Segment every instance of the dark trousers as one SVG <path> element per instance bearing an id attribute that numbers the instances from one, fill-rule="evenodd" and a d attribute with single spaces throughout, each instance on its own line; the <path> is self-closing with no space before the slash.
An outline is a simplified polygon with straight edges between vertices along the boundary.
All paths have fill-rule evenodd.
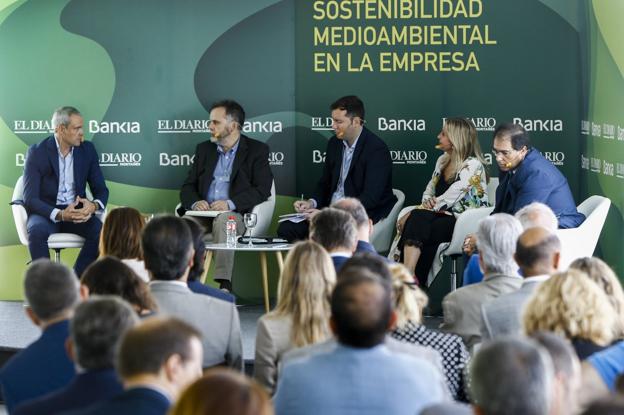
<path id="1" fill-rule="evenodd" d="M 87 222 L 81 223 L 64 222 L 54 223 L 49 218 L 34 214 L 28 216 L 27 229 L 29 240 L 29 249 L 31 257 L 33 261 L 40 258 L 50 258 L 47 241 L 49 236 L 54 233 L 74 233 L 86 239 L 74 266 L 75 273 L 79 278 L 87 266 L 97 259 L 100 233 L 102 225 L 101 221 L 93 215 Z"/>
<path id="2" fill-rule="evenodd" d="M 281 238 L 288 240 L 289 244 L 301 240 L 306 240 L 309 235 L 309 221 L 305 219 L 305 221 L 297 223 L 286 221 L 279 223 L 277 231 L 277 235 Z"/>

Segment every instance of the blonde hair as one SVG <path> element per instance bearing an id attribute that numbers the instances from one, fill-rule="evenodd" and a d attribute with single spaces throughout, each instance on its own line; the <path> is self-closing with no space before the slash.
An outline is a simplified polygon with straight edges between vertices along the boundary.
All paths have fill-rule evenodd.
<path id="1" fill-rule="evenodd" d="M 624 291 L 616 274 L 603 260 L 593 257 L 586 257 L 576 259 L 570 264 L 569 268 L 579 270 L 587 274 L 590 279 L 597 283 L 600 288 L 604 291 L 616 313 L 616 319 L 614 333 L 617 338 L 624 338 Z"/>
<path id="2" fill-rule="evenodd" d="M 539 285 L 535 292 L 525 307 L 523 322 L 524 330 L 528 336 L 539 330 L 555 332 L 570 339 L 578 338 L 591 341 L 599 346 L 607 346 L 613 339 L 614 315 L 613 308 L 601 288 L 584 273 L 574 269 L 570 269 L 565 272 L 556 273 Z"/>
<path id="3" fill-rule="evenodd" d="M 444 123 L 443 129 L 446 129 L 446 134 L 453 147 L 453 151 L 449 154 L 445 153 L 442 162 L 443 170 L 449 165 L 448 175 L 444 177 L 447 181 L 455 177 L 460 171 L 465 161 L 470 157 L 474 157 L 478 159 L 484 167 L 486 164 L 478 139 L 476 128 L 470 119 L 459 118 L 447 118 Z"/>
<path id="4" fill-rule="evenodd" d="M 278 286 L 278 297 L 276 309 L 269 316 L 289 317 L 292 319 L 291 342 L 296 348 L 322 341 L 330 337 L 329 320 L 331 314 L 330 307 L 330 299 L 333 288 L 336 282 L 336 274 L 334 265 L 329 255 L 318 243 L 310 240 L 296 243 L 287 256 Z"/>
<path id="5" fill-rule="evenodd" d="M 415 279 L 405 266 L 399 263 L 388 265 L 392 276 L 392 286 L 394 295 L 395 311 L 397 318 L 396 329 L 402 329 L 410 322 L 420 325 L 422 318 L 422 311 L 428 302 L 428 297 L 422 290 L 415 285 Z"/>

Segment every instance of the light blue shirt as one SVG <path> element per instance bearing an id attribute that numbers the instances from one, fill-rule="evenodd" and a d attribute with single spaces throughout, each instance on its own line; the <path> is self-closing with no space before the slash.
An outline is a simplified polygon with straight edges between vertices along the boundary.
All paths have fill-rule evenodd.
<path id="1" fill-rule="evenodd" d="M 344 183 L 348 174 L 357 143 L 359 139 L 359 134 L 358 136 L 350 147 L 345 139 L 343 142 L 343 155 L 342 160 L 341 171 L 336 190 L 332 195 L 331 202 L 332 204 L 345 197 L 344 190 Z"/>
<path id="2" fill-rule="evenodd" d="M 615 390 L 615 382 L 618 376 L 622 375 L 624 372 L 624 341 L 617 342 L 618 343 L 592 355 L 586 360 L 594 367 L 611 392 Z"/>
<path id="3" fill-rule="evenodd" d="M 235 210 L 236 207 L 233 201 L 229 199 L 229 191 L 231 176 L 233 165 L 240 141 L 240 138 L 231 149 L 225 152 L 221 145 L 217 145 L 218 159 L 213 174 L 213 179 L 209 187 L 206 199 L 209 203 L 219 200 L 226 200 L 230 210 Z"/>
<path id="4" fill-rule="evenodd" d="M 74 174 L 73 168 L 74 164 L 73 154 L 74 148 L 72 147 L 67 155 L 63 157 L 58 140 L 55 135 L 55 142 L 57 149 L 59 168 L 59 184 L 56 201 L 56 205 L 68 205 L 75 201 L 76 195 L 75 189 Z M 50 218 L 53 222 L 57 222 L 56 217 L 61 210 L 55 207 L 50 214 Z"/>
<path id="5" fill-rule="evenodd" d="M 444 401 L 446 397 L 440 373 L 431 363 L 405 354 L 393 353 L 383 344 L 369 349 L 358 349 L 338 344 L 334 347 L 320 350 L 315 354 L 286 362 L 278 383 L 274 400 L 276 415 L 371 415 L 376 414 L 411 415 L 418 414 L 424 408 L 432 404 Z"/>

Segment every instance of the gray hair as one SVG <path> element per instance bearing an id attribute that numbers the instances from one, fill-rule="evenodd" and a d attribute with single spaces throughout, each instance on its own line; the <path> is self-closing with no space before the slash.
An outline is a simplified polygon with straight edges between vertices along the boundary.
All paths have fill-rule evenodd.
<path id="1" fill-rule="evenodd" d="M 25 273 L 24 286 L 24 291 L 27 302 L 29 306 L 37 317 L 44 322 L 58 317 L 72 310 L 79 300 L 79 285 L 78 280 L 73 270 L 62 264 L 53 262 L 48 259 L 43 258 L 34 261 Z"/>
<path id="2" fill-rule="evenodd" d="M 522 227 L 517 219 L 509 214 L 502 213 L 498 213 L 489 216 L 481 220 L 476 234 L 477 242 L 481 255 L 482 260 L 486 267 L 488 273 L 498 273 L 508 275 L 516 275 L 518 267 L 513 257 L 516 249 L 516 242 L 519 236 L 522 232 Z"/>
<path id="3" fill-rule="evenodd" d="M 470 366 L 471 396 L 474 404 L 480 408 L 485 415 L 544 415 L 548 413 L 551 404 L 553 379 L 554 375 L 552 362 L 547 352 L 532 340 L 518 337 L 509 337 L 495 340 L 484 344 L 473 359 Z"/>
<path id="4" fill-rule="evenodd" d="M 313 217 L 310 224 L 310 239 L 318 243 L 328 251 L 343 248 L 353 249 L 357 243 L 357 231 L 355 221 L 351 215 L 345 211 L 330 207 L 322 210 Z"/>
<path id="5" fill-rule="evenodd" d="M 540 202 L 534 202 L 525 206 L 516 212 L 514 216 L 519 220 L 523 228 L 526 229 L 533 227 L 542 227 L 552 232 L 556 231 L 558 228 L 558 219 L 550 207 Z"/>
<path id="6" fill-rule="evenodd" d="M 92 296 L 89 300 L 78 305 L 70 325 L 70 334 L 74 347 L 76 358 L 76 362 L 82 369 L 93 370 L 113 367 L 117 345 L 127 330 L 134 326 L 138 321 L 138 316 L 129 304 L 120 298 L 113 296 Z"/>
<path id="7" fill-rule="evenodd" d="M 354 219 L 358 228 L 362 228 L 364 225 L 368 226 L 369 220 L 366 210 L 362 204 L 359 199 L 353 198 L 343 198 L 332 204 L 331 206 L 337 209 L 342 210 L 350 214 Z"/>
<path id="8" fill-rule="evenodd" d="M 51 123 L 53 130 L 62 125 L 67 126 L 70 121 L 70 117 L 73 115 L 81 115 L 80 111 L 74 107 L 70 106 L 62 106 L 64 107 L 57 108 L 54 112 L 52 116 Z"/>

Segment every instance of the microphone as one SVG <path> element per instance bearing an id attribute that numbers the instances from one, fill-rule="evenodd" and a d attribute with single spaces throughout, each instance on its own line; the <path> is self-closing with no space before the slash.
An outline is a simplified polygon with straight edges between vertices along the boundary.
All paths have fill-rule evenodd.
<path id="1" fill-rule="evenodd" d="M 345 134 L 344 131 L 337 131 L 336 133 L 336 137 L 340 139 L 342 139 L 343 138 Z"/>
<path id="2" fill-rule="evenodd" d="M 504 165 L 507 169 L 508 168 L 512 167 L 512 163 L 509 162 Z"/>
<path id="3" fill-rule="evenodd" d="M 439 144 L 438 144 L 433 147 L 436 149 L 442 149 L 442 146 Z"/>

